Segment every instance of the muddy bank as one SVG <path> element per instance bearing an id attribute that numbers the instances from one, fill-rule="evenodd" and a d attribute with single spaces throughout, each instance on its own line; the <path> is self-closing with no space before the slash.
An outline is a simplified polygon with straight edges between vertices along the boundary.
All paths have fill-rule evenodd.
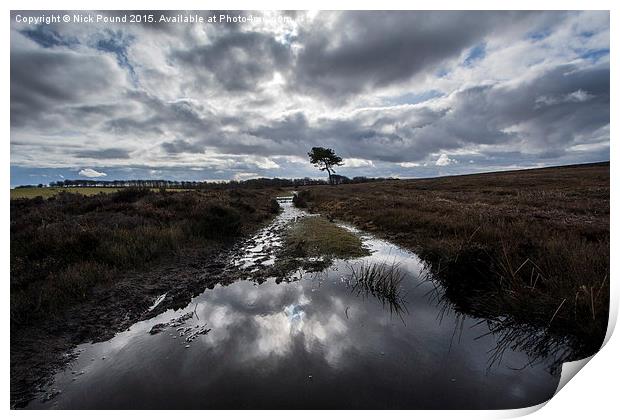
<path id="1" fill-rule="evenodd" d="M 218 284 L 225 285 L 238 280 L 251 279 L 259 284 L 271 279 L 291 281 L 300 278 L 302 272 L 319 272 L 332 264 L 335 258 L 347 259 L 369 255 L 358 236 L 317 215 L 312 215 L 289 208 L 285 214 L 280 215 L 276 221 L 259 227 L 254 234 L 248 235 L 233 243 L 212 248 L 186 250 L 167 261 L 158 263 L 146 271 L 136 271 L 116 280 L 114 284 L 100 285 L 90 291 L 88 297 L 60 315 L 42 319 L 35 325 L 12 329 L 11 338 L 11 404 L 15 407 L 22 407 L 40 390 L 47 386 L 53 373 L 67 365 L 76 355 L 71 349 L 82 343 L 105 341 L 139 321 L 150 319 L 170 309 L 177 310 L 186 307 L 191 300 L 205 290 Z"/>
<path id="2" fill-rule="evenodd" d="M 215 207 L 199 206 L 207 213 L 196 219 L 191 208 L 180 210 L 179 205 L 208 201 L 210 197 L 197 193 L 160 194 L 149 192 L 139 192 L 136 201 L 118 203 L 114 197 L 94 197 L 87 200 L 100 200 L 99 209 L 107 207 L 107 213 L 97 213 L 97 207 L 85 212 L 85 216 L 105 220 L 103 227 L 111 230 L 99 232 L 103 237 L 115 235 L 123 226 L 120 222 L 130 217 L 130 212 L 144 212 L 154 203 L 159 203 L 162 211 L 177 211 L 178 220 L 162 223 L 162 215 L 152 215 L 152 219 L 159 219 L 157 229 L 163 236 L 183 223 L 185 217 L 193 217 L 198 223 L 195 228 L 211 229 L 210 224 L 238 223 L 238 228 L 229 237 L 211 236 L 206 240 L 193 241 L 193 235 L 177 243 L 187 246 L 165 249 L 148 263 L 133 269 L 104 268 L 100 274 L 106 274 L 103 279 L 92 284 L 75 286 L 79 293 L 66 300 L 58 292 L 57 283 L 62 280 L 58 267 L 48 273 L 44 281 L 27 281 L 28 271 L 17 266 L 22 262 L 12 261 L 12 280 L 11 312 L 19 316 L 12 317 L 10 354 L 11 362 L 11 407 L 22 407 L 49 381 L 52 374 L 75 357 L 71 350 L 80 343 L 105 341 L 140 320 L 151 318 L 166 310 L 184 307 L 194 297 L 208 287 L 233 281 L 239 277 L 238 269 L 231 264 L 235 247 L 263 227 L 276 215 L 267 190 L 240 197 L 238 192 L 231 193 L 230 210 L 213 219 L 208 210 Z M 78 197 L 62 197 L 63 203 L 28 200 L 13 204 L 26 212 L 18 214 L 12 213 L 12 221 L 21 222 L 41 214 L 60 219 L 54 226 L 80 226 L 84 219 L 69 206 L 78 205 Z M 19 232 L 16 239 L 12 236 L 12 247 L 26 247 L 20 243 L 29 235 L 49 228 L 40 224 Z M 40 242 L 35 241 L 30 246 L 33 252 L 18 251 L 36 267 L 36 252 L 45 260 L 45 249 L 35 249 Z M 36 302 L 36 296 L 46 292 L 52 293 L 45 300 L 54 303 L 54 311 L 45 311 Z M 129 235 L 135 235 L 135 243 L 148 245 L 143 231 L 131 231 Z M 18 306 L 27 299 L 31 313 Z M 80 257 L 77 265 L 94 256 L 86 254 Z M 60 236 L 55 241 L 71 241 L 77 238 Z M 258 207 L 252 208 L 246 203 L 255 201 Z M 236 220 L 225 219 L 239 213 Z M 86 280 L 78 276 L 75 281 Z"/>
<path id="3" fill-rule="evenodd" d="M 430 298 L 435 284 L 426 281 L 424 264 L 416 255 L 396 245 L 339 222 L 331 222 L 289 207 L 270 225 L 241 243 L 231 253 L 231 264 L 223 271 L 233 271 L 236 281 L 206 289 L 178 310 L 169 310 L 136 323 L 105 342 L 78 345 L 76 358 L 54 376 L 54 382 L 26 407 L 33 409 L 118 409 L 313 408 L 516 408 L 540 403 L 553 395 L 560 373 L 548 370 L 562 357 L 562 346 L 553 342 L 549 354 L 530 357 L 527 342 L 540 334 L 516 331 L 509 336 L 497 335 L 487 321 L 460 315 Z M 262 276 L 297 247 L 288 249 L 302 231 L 304 258 L 323 258 L 336 255 L 327 269 L 318 272 L 299 268 L 280 278 Z M 321 231 L 307 232 L 305 228 L 321 226 Z M 333 239 L 345 246 L 334 250 Z M 355 255 L 339 253 L 346 249 Z"/>
<path id="4" fill-rule="evenodd" d="M 12 326 L 11 334 L 11 407 L 20 407 L 29 401 L 41 386 L 45 385 L 54 372 L 68 363 L 75 356 L 71 350 L 80 343 L 106 341 L 118 332 L 126 329 L 137 321 L 155 316 L 169 308 L 181 308 L 206 287 L 211 287 L 220 282 L 225 282 L 229 279 L 225 270 L 227 249 L 216 250 L 208 252 L 196 250 L 181 257 L 175 257 L 172 261 L 159 264 L 149 271 L 130 274 L 110 287 L 99 286 L 92 290 L 87 299 L 61 314 L 41 320 L 38 324 L 21 327 Z M 153 310 L 148 311 L 158 297 L 165 293 L 166 297 Z"/>
<path id="5" fill-rule="evenodd" d="M 48 198 L 11 200 L 11 323 L 20 326 L 37 324 L 40 319 L 61 313 L 69 307 L 84 300 L 94 287 L 109 286 L 124 278 L 127 271 L 147 269 L 153 264 L 189 249 L 216 248 L 229 241 L 254 231 L 261 224 L 273 217 L 278 208 L 272 197 L 278 193 L 274 190 L 247 190 L 156 192 L 146 189 L 125 188 L 115 193 L 92 196 L 64 193 Z"/>

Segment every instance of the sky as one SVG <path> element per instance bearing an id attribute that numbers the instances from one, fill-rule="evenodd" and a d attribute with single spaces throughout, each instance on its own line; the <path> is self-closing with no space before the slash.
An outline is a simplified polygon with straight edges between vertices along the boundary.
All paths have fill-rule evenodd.
<path id="1" fill-rule="evenodd" d="M 609 12 L 452 12 L 448 11 L 400 12 L 174 12 L 142 12 L 142 23 L 130 23 L 132 12 L 11 12 L 11 185 L 42 184 L 65 179 L 161 179 L 206 181 L 268 177 L 323 177 L 309 162 L 307 153 L 313 146 L 332 147 L 346 163 L 336 171 L 345 176 L 414 178 L 603 161 L 609 160 L 610 89 Z M 76 17 L 93 18 L 93 23 L 75 22 Z M 203 22 L 182 22 L 199 16 Z"/>

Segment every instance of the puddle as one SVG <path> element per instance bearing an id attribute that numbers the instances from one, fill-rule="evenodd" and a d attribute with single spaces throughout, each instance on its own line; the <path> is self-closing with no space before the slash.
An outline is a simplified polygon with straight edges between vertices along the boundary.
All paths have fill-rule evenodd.
<path id="1" fill-rule="evenodd" d="M 268 226 L 262 229 L 256 234 L 249 239 L 243 242 L 238 250 L 233 257 L 232 265 L 235 267 L 242 270 L 257 270 L 274 264 L 277 251 L 282 247 L 281 233 L 290 222 L 293 222 L 302 217 L 308 216 L 307 213 L 292 206 L 291 202 L 286 202 L 279 200 L 280 205 L 285 209 L 275 221 Z"/>
<path id="2" fill-rule="evenodd" d="M 207 290 L 192 300 L 186 308 L 176 311 L 169 310 L 149 320 L 140 322 L 106 342 L 78 346 L 79 355 L 67 369 L 57 374 L 54 383 L 47 392 L 51 399 L 37 398 L 27 408 L 115 409 L 126 408 L 160 409 L 221 408 L 312 408 L 491 409 L 524 407 L 540 403 L 553 395 L 560 377 L 559 372 L 551 373 L 552 357 L 540 358 L 534 365 L 526 352 L 506 346 L 497 358 L 499 340 L 482 320 L 461 316 L 433 300 L 434 284 L 424 281 L 423 265 L 416 255 L 386 241 L 361 233 L 365 245 L 372 251 L 372 255 L 350 261 L 336 260 L 328 270 L 320 273 L 295 273 L 296 281 L 276 283 L 275 278 L 259 282 L 244 280 Z M 396 263 L 403 276 L 401 285 L 402 307 L 395 310 L 371 295 L 354 292 L 350 280 L 351 267 L 378 262 Z M 289 222 L 307 214 L 284 203 L 284 211 L 275 222 L 244 243 L 232 263 L 244 269 L 272 263 L 280 242 L 279 231 Z"/>
<path id="3" fill-rule="evenodd" d="M 155 299 L 154 303 L 149 307 L 147 311 L 149 312 L 156 308 L 165 298 L 166 298 L 167 294 L 166 292 Z"/>

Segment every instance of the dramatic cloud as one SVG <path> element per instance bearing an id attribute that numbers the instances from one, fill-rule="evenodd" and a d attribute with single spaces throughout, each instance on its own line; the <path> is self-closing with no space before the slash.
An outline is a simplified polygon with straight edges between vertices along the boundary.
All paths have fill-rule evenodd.
<path id="1" fill-rule="evenodd" d="M 11 146 L 12 184 L 40 182 L 97 174 L 111 178 L 158 178 L 212 180 L 270 176 L 286 177 L 321 176 L 307 161 L 307 151 L 314 146 L 333 147 L 345 160 L 339 172 L 348 176 L 428 176 L 609 160 L 609 12 L 336 12 L 308 13 L 246 12 L 242 15 L 263 18 L 242 23 L 159 23 L 159 16 L 178 17 L 179 12 L 153 12 L 157 22 L 140 24 L 18 23 L 17 16 L 39 16 L 45 12 L 12 12 L 11 45 Z M 197 13 L 207 18 L 212 12 L 180 12 L 184 17 Z M 125 12 L 103 12 L 118 17 Z M 85 166 L 100 168 L 75 172 Z"/>
<path id="2" fill-rule="evenodd" d="M 292 57 L 290 49 L 277 41 L 271 35 L 252 32 L 234 32 L 226 33 L 208 45 L 199 45 L 188 49 L 175 51 L 171 58 L 173 64 L 193 72 L 196 78 L 196 89 L 207 90 L 212 86 L 221 87 L 229 91 L 251 91 L 258 88 L 260 82 L 269 81 L 278 70 L 289 65 Z"/>
<path id="3" fill-rule="evenodd" d="M 320 93 L 328 100 L 337 100 L 343 95 L 347 95 L 410 80 L 419 73 L 437 70 L 437 66 L 461 53 L 481 40 L 483 36 L 494 30 L 501 30 L 505 24 L 513 25 L 533 16 L 524 13 L 461 12 L 421 12 L 346 12 L 327 19 L 319 19 L 301 29 L 300 40 L 303 46 L 298 61 L 298 68 L 295 74 L 295 86 L 301 89 Z"/>

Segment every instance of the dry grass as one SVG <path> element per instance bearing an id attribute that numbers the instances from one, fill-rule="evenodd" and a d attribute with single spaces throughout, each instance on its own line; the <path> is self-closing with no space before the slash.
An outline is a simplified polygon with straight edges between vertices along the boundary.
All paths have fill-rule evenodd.
<path id="1" fill-rule="evenodd" d="M 10 189 L 10 196 L 11 200 L 15 199 L 30 198 L 34 198 L 38 197 L 47 198 L 55 196 L 63 192 L 88 196 L 96 195 L 102 193 L 108 194 L 116 192 L 124 188 L 104 187 L 47 187 L 43 188 L 39 187 L 27 187 L 23 188 Z M 167 188 L 166 192 L 183 191 L 187 190 L 181 189 Z M 158 188 L 152 188 L 151 191 L 158 191 Z"/>
<path id="2" fill-rule="evenodd" d="M 120 280 L 127 271 L 142 269 L 160 259 L 183 253 L 184 248 L 214 249 L 259 225 L 278 211 L 270 198 L 277 194 L 272 190 L 234 191 L 230 190 L 216 191 L 155 192 L 147 189 L 126 188 L 117 192 L 87 196 L 63 192 L 47 199 L 40 198 L 11 200 L 11 322 L 19 324 L 30 324 L 42 316 L 48 316 L 67 309 L 71 304 L 87 297 L 91 287 Z"/>
<path id="3" fill-rule="evenodd" d="M 417 180 L 391 181 L 367 184 L 303 187 L 300 198 L 314 211 L 351 222 L 364 229 L 375 232 L 418 252 L 445 287 L 445 292 L 461 311 L 480 316 L 502 315 L 579 337 L 589 351 L 598 349 L 606 331 L 609 301 L 609 163 Z"/>
<path id="4" fill-rule="evenodd" d="M 389 263 L 385 262 L 373 262 L 375 263 L 362 262 L 361 264 L 350 266 L 351 272 L 349 282 L 351 288 L 354 293 L 365 296 L 372 296 L 378 299 L 384 306 L 388 305 L 391 313 L 395 313 L 400 314 L 406 310 L 401 284 L 405 276 L 396 262 Z"/>

